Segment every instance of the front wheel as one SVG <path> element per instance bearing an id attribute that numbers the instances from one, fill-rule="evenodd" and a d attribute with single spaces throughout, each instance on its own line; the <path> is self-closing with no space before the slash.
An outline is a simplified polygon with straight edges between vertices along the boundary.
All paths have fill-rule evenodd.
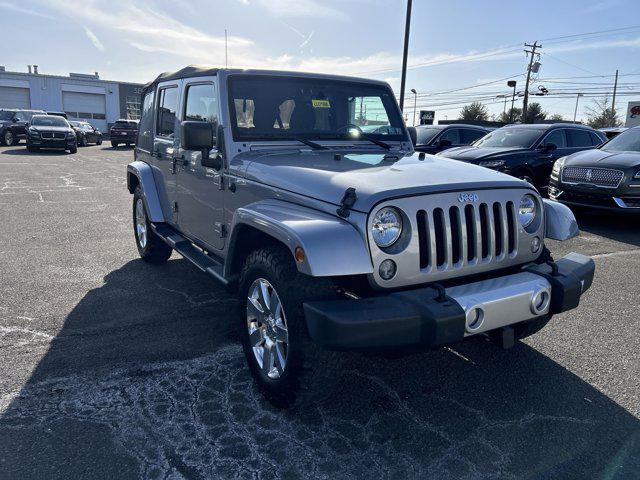
<path id="1" fill-rule="evenodd" d="M 17 143 L 17 139 L 14 135 L 12 131 L 7 129 L 4 133 L 3 137 L 2 138 L 4 144 L 8 146 L 12 146 L 16 144 Z"/>
<path id="2" fill-rule="evenodd" d="M 133 220 L 134 234 L 138 251 L 141 258 L 148 263 L 159 264 L 166 262 L 171 255 L 172 249 L 159 237 L 154 232 L 151 227 L 151 224 L 147 216 L 143 198 L 143 192 L 139 185 L 134 192 L 133 205 Z"/>
<path id="3" fill-rule="evenodd" d="M 102 143 L 102 139 L 100 138 L 98 138 L 96 142 L 96 145 L 101 145 Z"/>
<path id="4" fill-rule="evenodd" d="M 111 145 L 113 148 L 117 148 L 119 144 L 116 142 L 111 141 Z"/>
<path id="5" fill-rule="evenodd" d="M 276 246 L 258 250 L 249 255 L 242 270 L 240 281 L 240 315 L 239 322 L 243 348 L 249 369 L 260 390 L 271 403 L 280 408 L 290 407 L 299 396 L 301 390 L 313 391 L 326 390 L 314 388 L 317 381 L 326 380 L 330 369 L 325 365 L 335 354 L 323 351 L 309 340 L 302 304 L 306 301 L 334 297 L 335 291 L 330 281 L 309 277 L 298 272 L 290 252 L 283 247 Z"/>

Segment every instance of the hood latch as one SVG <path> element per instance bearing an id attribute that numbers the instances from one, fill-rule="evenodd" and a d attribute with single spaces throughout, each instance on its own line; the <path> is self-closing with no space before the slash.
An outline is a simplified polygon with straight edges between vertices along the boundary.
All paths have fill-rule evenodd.
<path id="1" fill-rule="evenodd" d="M 357 199 L 356 189 L 352 187 L 346 188 L 346 190 L 341 201 L 341 208 L 337 209 L 336 212 L 340 217 L 345 218 L 349 217 L 350 213 L 350 209 L 355 203 Z"/>

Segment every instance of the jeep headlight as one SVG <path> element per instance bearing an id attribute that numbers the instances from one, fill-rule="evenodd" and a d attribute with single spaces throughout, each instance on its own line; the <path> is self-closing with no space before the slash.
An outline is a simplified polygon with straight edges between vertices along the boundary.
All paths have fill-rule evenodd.
<path id="1" fill-rule="evenodd" d="M 480 161 L 478 165 L 484 167 L 489 168 L 494 168 L 502 166 L 506 165 L 505 164 L 505 160 L 489 160 L 485 161 Z"/>
<path id="2" fill-rule="evenodd" d="M 534 196 L 530 194 L 525 194 L 521 199 L 518 211 L 518 216 L 521 226 L 525 228 L 532 224 L 536 218 L 538 214 L 538 203 Z"/>
<path id="3" fill-rule="evenodd" d="M 374 216 L 371 228 L 371 234 L 377 246 L 384 248 L 393 245 L 400 237 L 402 230 L 402 217 L 399 211 L 393 207 L 384 207 L 378 210 Z"/>
<path id="4" fill-rule="evenodd" d="M 554 163 L 552 171 L 552 175 L 557 178 L 559 178 L 561 170 L 564 165 L 566 157 L 562 157 L 557 160 Z"/>

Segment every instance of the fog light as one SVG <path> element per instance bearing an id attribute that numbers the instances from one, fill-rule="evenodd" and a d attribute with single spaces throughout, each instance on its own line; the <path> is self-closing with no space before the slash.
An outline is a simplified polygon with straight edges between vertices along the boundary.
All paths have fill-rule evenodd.
<path id="1" fill-rule="evenodd" d="M 536 253 L 540 250 L 541 244 L 540 238 L 536 236 L 536 237 L 533 238 L 531 242 L 531 249 L 532 253 Z"/>
<path id="2" fill-rule="evenodd" d="M 379 267 L 379 274 L 382 279 L 387 280 L 391 279 L 395 275 L 397 267 L 395 262 L 391 259 L 387 259 L 382 262 Z"/>

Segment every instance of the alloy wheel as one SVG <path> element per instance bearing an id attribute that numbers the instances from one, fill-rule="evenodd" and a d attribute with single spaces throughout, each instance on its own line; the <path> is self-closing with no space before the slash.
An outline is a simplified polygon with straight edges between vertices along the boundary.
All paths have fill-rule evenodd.
<path id="1" fill-rule="evenodd" d="M 257 363 L 262 372 L 271 379 L 279 379 L 284 371 L 286 366 L 288 350 L 288 334 L 286 318 L 281 301 L 274 287 L 265 278 L 258 278 L 253 282 L 248 291 L 247 306 L 247 325 L 250 345 Z"/>
<path id="2" fill-rule="evenodd" d="M 12 132 L 7 130 L 4 135 L 5 144 L 9 146 L 13 144 L 13 136 Z"/>
<path id="3" fill-rule="evenodd" d="M 139 244 L 141 248 L 145 248 L 147 243 L 147 230 L 146 215 L 142 199 L 138 198 L 136 202 L 135 214 L 136 220 L 136 231 L 138 239 Z"/>

